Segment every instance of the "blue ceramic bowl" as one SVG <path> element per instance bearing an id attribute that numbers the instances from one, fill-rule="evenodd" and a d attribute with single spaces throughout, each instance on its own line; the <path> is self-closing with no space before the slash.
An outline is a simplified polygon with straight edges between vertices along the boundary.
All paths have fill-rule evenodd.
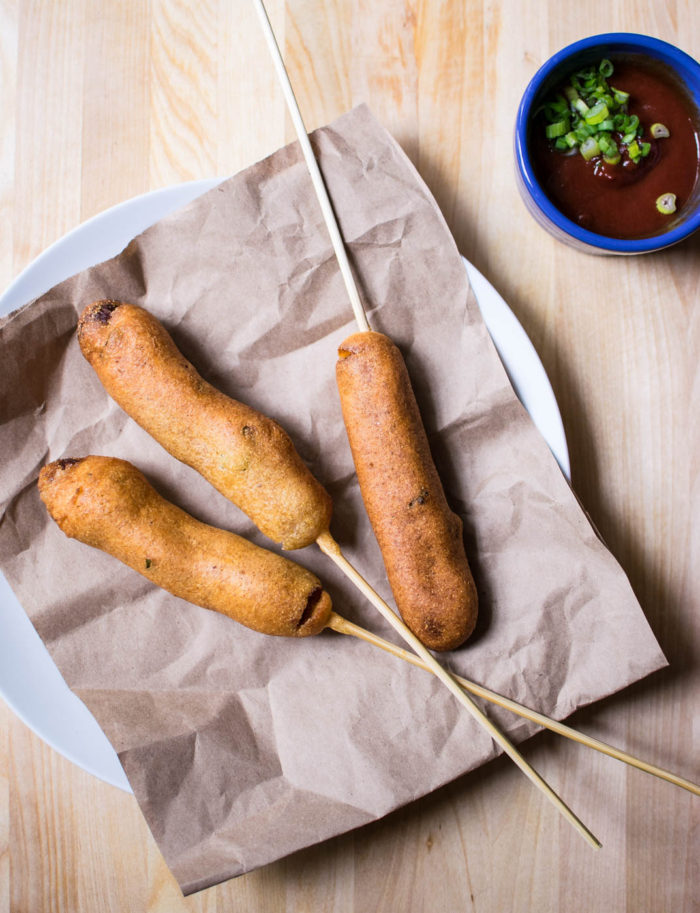
<path id="1" fill-rule="evenodd" d="M 700 227 L 700 186 L 696 185 L 693 197 L 666 231 L 641 239 L 625 240 L 608 237 L 588 231 L 563 215 L 545 194 L 535 175 L 528 148 L 533 114 L 556 85 L 574 71 L 601 59 L 624 55 L 638 54 L 662 63 L 676 74 L 685 86 L 696 107 L 700 112 L 700 63 L 672 45 L 652 37 L 630 33 L 608 33 L 585 38 L 566 47 L 554 55 L 538 70 L 525 91 L 518 110 L 514 140 L 518 189 L 528 209 L 539 224 L 561 241 L 588 253 L 607 254 L 640 254 L 663 249 L 686 238 Z"/>

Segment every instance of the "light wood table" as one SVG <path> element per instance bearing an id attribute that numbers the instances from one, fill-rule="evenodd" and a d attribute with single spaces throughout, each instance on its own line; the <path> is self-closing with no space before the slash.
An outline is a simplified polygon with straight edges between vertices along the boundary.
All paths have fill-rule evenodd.
<path id="1" fill-rule="evenodd" d="M 268 4 L 310 130 L 365 100 L 403 146 L 434 193 L 461 250 L 505 297 L 531 337 L 554 386 L 568 435 L 575 491 L 625 571 L 670 662 L 669 669 L 573 717 L 574 725 L 692 779 L 700 779 L 700 234 L 677 248 L 641 259 L 586 257 L 555 242 L 534 223 L 518 198 L 513 174 L 512 131 L 519 95 L 538 66 L 559 47 L 597 31 L 626 30 L 657 35 L 700 57 L 700 5 L 690 0 L 662 3 L 549 0 L 288 0 Z M 700 904 L 700 799 L 555 736 L 537 735 L 523 750 L 603 840 L 604 850 L 592 853 L 507 761 L 499 760 L 377 823 L 184 900 L 131 797 L 89 776 L 47 747 L 0 702 L 0 912 L 79 911 L 302 911 L 351 913 L 410 911 L 688 913 Z M 0 0 L 0 277 L 3 287 L 46 246 L 85 219 L 128 197 L 187 179 L 230 175 L 294 138 L 249 0 Z"/>

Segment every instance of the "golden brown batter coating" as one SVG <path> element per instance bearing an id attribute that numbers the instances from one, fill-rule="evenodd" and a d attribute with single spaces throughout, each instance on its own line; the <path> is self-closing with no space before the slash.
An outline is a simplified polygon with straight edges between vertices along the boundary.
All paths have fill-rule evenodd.
<path id="1" fill-rule="evenodd" d="M 477 594 L 464 549 L 461 519 L 449 509 L 430 449 L 405 364 L 399 350 L 388 337 L 374 331 L 353 334 L 340 345 L 336 373 L 343 414 L 364 503 L 380 547 L 395 601 L 407 625 L 425 645 L 434 650 L 451 650 L 463 643 L 473 630 L 477 615 Z"/>
<path id="2" fill-rule="evenodd" d="M 274 421 L 214 389 L 183 356 L 161 323 L 142 307 L 104 299 L 87 306 L 79 319 L 78 336 L 80 347 L 112 399 L 174 456 L 192 467 L 245 512 L 263 533 L 289 550 L 307 546 L 329 527 L 332 508 L 330 496 L 306 467 L 285 431 Z"/>
<path id="3" fill-rule="evenodd" d="M 233 534 L 204 524 L 160 496 L 136 467 L 122 460 L 97 455 L 78 459 L 59 459 L 42 468 L 39 478 L 39 493 L 53 519 L 67 536 L 107 552 L 169 592 L 199 606 L 220 612 L 251 629 L 267 634 L 300 637 L 318 633 L 325 627 L 331 612 L 331 600 L 314 574 L 297 564 Z"/>

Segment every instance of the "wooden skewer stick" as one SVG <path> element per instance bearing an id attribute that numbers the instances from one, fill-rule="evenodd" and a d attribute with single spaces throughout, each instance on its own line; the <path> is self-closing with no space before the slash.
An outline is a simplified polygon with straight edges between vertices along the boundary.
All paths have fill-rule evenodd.
<path id="1" fill-rule="evenodd" d="M 453 677 L 461 686 L 472 694 L 495 704 L 556 733 L 684 789 L 700 797 L 700 786 L 669 771 L 641 760 L 632 755 L 602 741 L 592 737 L 487 688 L 453 673 Z M 333 612 L 327 626 L 338 633 L 352 636 L 365 641 L 417 667 L 429 670 L 418 656 L 380 637 Z"/>
<path id="2" fill-rule="evenodd" d="M 531 766 L 520 753 L 464 691 L 450 674 L 434 657 L 381 597 L 374 590 L 345 558 L 338 544 L 329 533 L 325 532 L 316 540 L 319 547 L 342 571 L 380 612 L 412 649 L 423 661 L 426 668 L 439 678 L 461 704 L 489 733 L 494 740 L 520 769 L 574 827 L 592 847 L 598 849 L 602 846 L 597 839 L 537 772 Z"/>
<path id="3" fill-rule="evenodd" d="M 270 22 L 262 0 L 253 0 L 258 13 L 263 30 L 292 121 L 300 143 L 301 147 L 331 240 L 359 330 L 365 332 L 370 329 L 348 259 L 346 251 L 325 185 L 304 124 L 303 119 Z"/>
<path id="4" fill-rule="evenodd" d="M 593 847 L 598 848 L 602 845 L 479 708 L 385 602 L 375 592 L 344 557 L 338 545 L 329 533 L 324 533 L 316 540 L 322 551 L 332 559 L 375 606 L 455 697 L 490 734 L 522 771 L 548 798 L 587 841 Z M 253 0 L 255 5 L 275 68 L 301 147 L 333 246 L 359 330 L 365 332 L 370 329 L 351 270 L 342 238 L 285 66 L 270 22 L 262 0 Z"/>
<path id="5" fill-rule="evenodd" d="M 283 93 L 331 239 L 359 330 L 366 331 L 370 329 L 348 260 L 346 251 L 328 195 L 277 41 L 262 0 L 254 0 Z M 454 679 L 470 692 L 510 710 L 549 729 L 678 785 L 700 795 L 700 788 L 694 784 L 660 768 L 649 765 L 618 749 L 596 740 L 485 688 L 455 675 Z M 432 664 L 385 640 L 333 613 L 329 627 L 336 631 L 363 639 L 417 666 L 432 671 Z M 317 540 L 321 549 L 335 561 L 337 556 L 343 557 L 341 551 L 329 534 L 326 541 Z M 395 614 L 359 575 L 366 587 L 360 587 L 376 606 L 379 599 L 395 619 Z M 394 624 L 383 608 L 379 608 L 383 615 Z M 342 569 L 347 573 L 352 566 L 348 564 Z"/>

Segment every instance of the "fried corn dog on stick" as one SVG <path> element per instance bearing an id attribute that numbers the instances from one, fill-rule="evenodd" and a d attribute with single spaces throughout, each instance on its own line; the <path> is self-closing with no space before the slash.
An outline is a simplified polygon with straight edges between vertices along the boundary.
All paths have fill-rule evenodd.
<path id="1" fill-rule="evenodd" d="M 218 490 L 242 509 L 263 533 L 287 550 L 308 546 L 329 526 L 332 509 L 330 496 L 306 467 L 286 432 L 273 420 L 220 392 L 204 380 L 189 361 L 185 359 L 162 324 L 146 310 L 135 305 L 103 299 L 86 306 L 79 320 L 78 337 L 81 350 L 111 397 L 173 456 L 195 469 Z"/>
<path id="2" fill-rule="evenodd" d="M 340 345 L 336 373 L 343 415 L 363 500 L 383 557 L 388 579 L 398 608 L 406 624 L 427 647 L 441 652 L 461 645 L 473 631 L 478 613 L 478 597 L 463 545 L 462 520 L 450 510 L 434 463 L 403 357 L 393 342 L 385 334 L 369 331 L 352 335 Z"/>
<path id="3" fill-rule="evenodd" d="M 331 599 L 316 576 L 298 564 L 258 546 L 237 535 L 200 522 L 158 494 L 135 465 L 123 460 L 101 456 L 89 456 L 79 459 L 59 459 L 42 468 L 38 481 L 40 495 L 52 518 L 66 535 L 108 553 L 167 591 L 194 604 L 224 614 L 247 627 L 264 634 L 299 637 L 316 634 L 326 626 L 331 612 Z"/>

